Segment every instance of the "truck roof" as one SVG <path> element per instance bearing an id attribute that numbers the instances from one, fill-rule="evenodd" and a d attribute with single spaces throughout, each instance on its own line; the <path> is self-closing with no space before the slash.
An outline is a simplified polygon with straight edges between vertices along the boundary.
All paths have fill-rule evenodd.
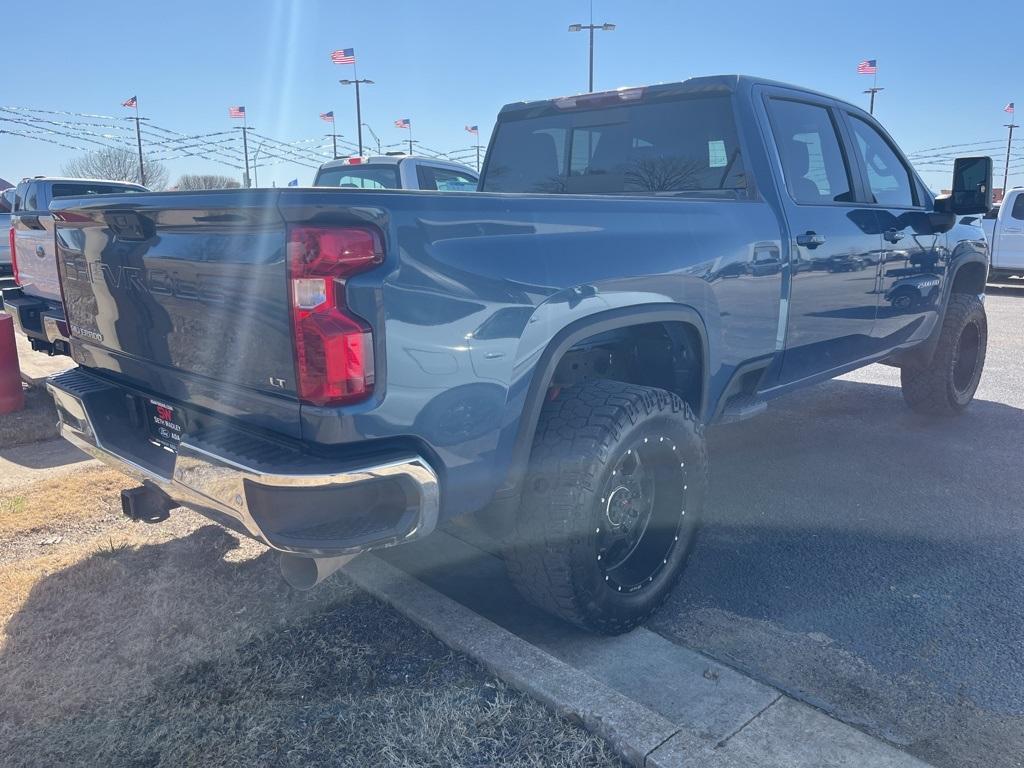
<path id="1" fill-rule="evenodd" d="M 830 95 L 792 84 L 746 75 L 732 74 L 695 77 L 682 81 L 641 86 L 627 87 L 592 93 L 585 93 L 527 102 L 515 102 L 507 104 L 499 111 L 499 116 L 512 112 L 542 110 L 559 102 L 583 97 L 598 100 L 603 96 L 623 95 L 637 92 L 637 96 L 678 95 L 688 95 L 702 93 L 733 93 L 754 85 L 764 85 L 787 88 L 839 101 L 859 111 L 860 107 Z"/>

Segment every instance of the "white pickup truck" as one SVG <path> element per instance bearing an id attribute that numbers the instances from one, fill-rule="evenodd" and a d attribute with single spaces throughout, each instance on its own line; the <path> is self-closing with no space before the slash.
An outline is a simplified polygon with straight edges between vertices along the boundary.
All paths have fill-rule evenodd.
<path id="1" fill-rule="evenodd" d="M 989 280 L 996 281 L 1014 277 L 1024 277 L 1024 187 L 1017 187 L 1007 191 L 1001 205 L 990 212 L 982 221 L 990 245 L 991 261 Z"/>

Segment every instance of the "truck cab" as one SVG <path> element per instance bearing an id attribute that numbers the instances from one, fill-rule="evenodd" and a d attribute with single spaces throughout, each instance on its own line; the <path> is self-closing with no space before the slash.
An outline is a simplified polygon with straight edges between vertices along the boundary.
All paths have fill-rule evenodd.
<path id="1" fill-rule="evenodd" d="M 451 191 L 475 191 L 478 183 L 478 174 L 462 164 L 425 157 L 399 154 L 365 157 L 355 157 L 330 161 L 320 166 L 313 183 L 317 187 L 334 187 L 352 190 L 357 189 L 377 190 L 388 189 Z"/>
<path id="2" fill-rule="evenodd" d="M 1014 277 L 1024 277 L 1024 186 L 1007 190 L 1001 205 L 990 212 L 982 221 L 991 251 L 990 280 L 999 280 Z"/>

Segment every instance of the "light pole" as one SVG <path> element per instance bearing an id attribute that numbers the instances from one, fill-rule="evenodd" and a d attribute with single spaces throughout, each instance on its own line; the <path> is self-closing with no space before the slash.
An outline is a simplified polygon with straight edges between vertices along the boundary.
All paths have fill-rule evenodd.
<path id="1" fill-rule="evenodd" d="M 381 146 L 381 142 L 380 138 L 372 129 L 368 124 L 362 123 L 361 125 L 367 129 L 376 142 L 378 151 L 378 156 L 383 154 Z"/>
<path id="2" fill-rule="evenodd" d="M 591 24 L 573 24 L 569 26 L 568 31 L 573 32 L 579 32 L 585 30 L 589 31 L 589 69 L 588 92 L 594 92 L 594 30 L 610 31 L 614 31 L 616 27 L 614 23 Z"/>
<path id="3" fill-rule="evenodd" d="M 361 112 L 360 91 L 360 84 L 374 84 L 374 81 L 369 79 L 356 79 L 342 79 L 338 82 L 343 85 L 355 85 L 357 116 L 359 154 L 361 157 L 363 153 L 362 130 Z"/>

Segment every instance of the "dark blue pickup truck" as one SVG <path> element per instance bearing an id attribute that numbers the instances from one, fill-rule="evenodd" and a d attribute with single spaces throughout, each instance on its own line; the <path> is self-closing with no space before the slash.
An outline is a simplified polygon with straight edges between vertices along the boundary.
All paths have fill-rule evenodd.
<path id="1" fill-rule="evenodd" d="M 960 219 L 987 210 L 991 195 L 991 160 L 977 157 L 957 161 L 951 196 L 933 197 L 879 123 L 855 106 L 804 89 L 745 77 L 726 76 L 507 106 L 500 112 L 477 193 L 310 189 L 137 194 L 54 203 L 60 278 L 77 369 L 50 380 L 65 437 L 144 481 L 123 499 L 130 514 L 158 518 L 174 505 L 189 506 L 282 552 L 282 568 L 292 583 L 311 586 L 351 554 L 421 538 L 449 518 L 474 512 L 502 537 L 510 576 L 531 601 L 572 622 L 603 633 L 627 630 L 648 616 L 672 589 L 701 516 L 706 484 L 705 425 L 756 415 L 775 395 L 879 361 L 900 366 L 905 400 L 922 413 L 954 415 L 971 402 L 984 364 L 987 330 L 982 300 L 989 257 L 982 229 Z"/>

